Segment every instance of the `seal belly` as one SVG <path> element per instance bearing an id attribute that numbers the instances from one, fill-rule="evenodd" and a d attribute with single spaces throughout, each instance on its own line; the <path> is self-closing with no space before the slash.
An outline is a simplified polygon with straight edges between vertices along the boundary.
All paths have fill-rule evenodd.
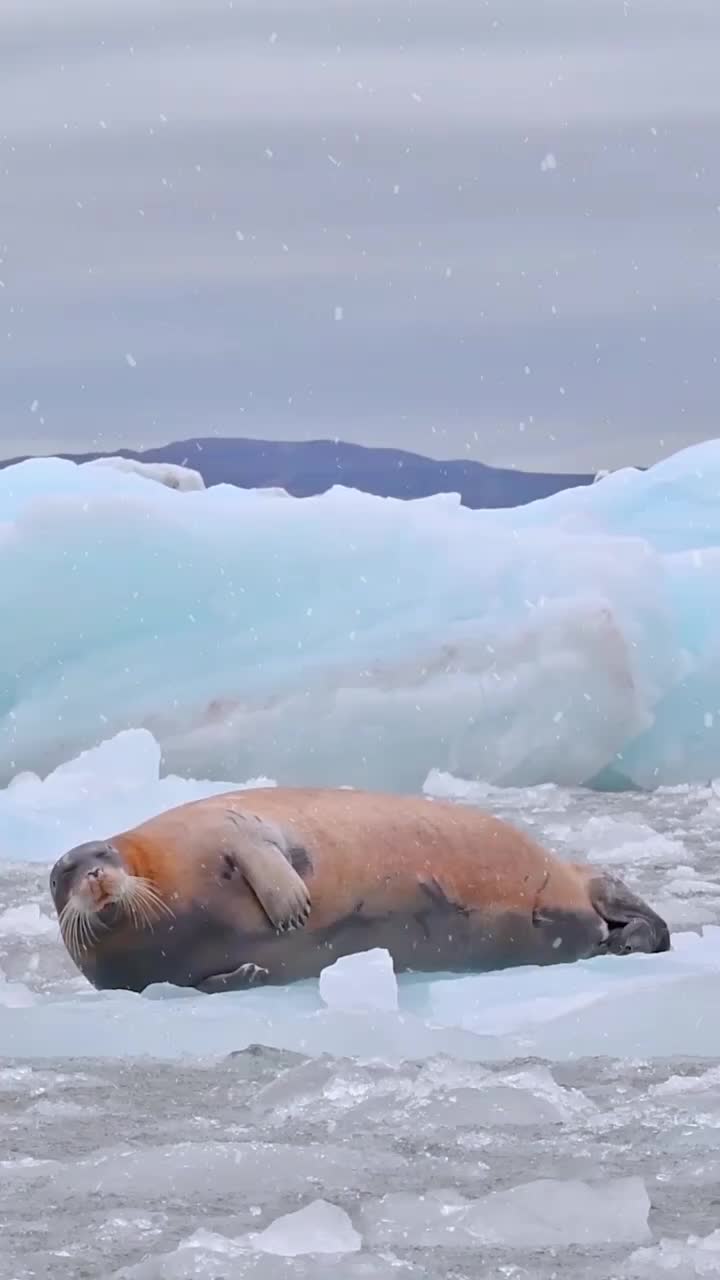
<path id="1" fill-rule="evenodd" d="M 234 969 L 246 961 L 245 953 L 256 950 L 254 934 L 240 932 L 234 925 L 223 922 L 206 910 L 198 907 L 184 912 L 177 920 L 150 931 L 135 932 L 127 937 L 120 935 L 89 954 L 82 970 L 90 982 L 99 990 L 124 989 L 141 992 L 150 985 L 164 983 L 182 987 L 193 986 L 215 973 Z"/>
<path id="2" fill-rule="evenodd" d="M 517 911 L 477 911 L 469 917 L 448 916 L 434 910 L 409 914 L 396 912 L 370 920 L 355 912 L 321 931 L 297 933 L 279 940 L 259 935 L 252 946 L 242 948 L 253 954 L 244 957 L 269 970 L 268 984 L 279 984 L 318 977 L 322 969 L 341 957 L 376 948 L 388 950 L 396 972 L 430 973 L 435 972 L 480 973 L 512 967 L 569 963 L 600 953 L 609 930 L 593 910 L 548 912 L 541 921 L 534 923 L 530 917 Z"/>

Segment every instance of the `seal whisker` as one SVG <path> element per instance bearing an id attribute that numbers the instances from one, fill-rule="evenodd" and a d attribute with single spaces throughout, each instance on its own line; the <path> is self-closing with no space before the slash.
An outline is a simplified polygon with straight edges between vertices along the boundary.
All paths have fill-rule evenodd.
<path id="1" fill-rule="evenodd" d="M 175 914 L 156 888 L 147 879 L 135 878 L 135 889 L 138 901 L 143 903 L 150 913 L 154 911 L 157 916 L 164 913 L 171 919 L 175 919 Z"/>
<path id="2" fill-rule="evenodd" d="M 68 900 L 59 915 L 59 925 L 63 939 L 72 956 L 76 956 L 78 952 L 76 937 L 77 908 L 72 900 Z"/>
<path id="3" fill-rule="evenodd" d="M 141 898 L 137 898 L 134 904 L 135 910 L 139 923 L 138 927 L 148 928 L 152 933 L 153 929 L 153 918 L 151 913 Z"/>
<path id="4" fill-rule="evenodd" d="M 96 938 L 96 930 L 103 927 L 101 923 L 85 912 L 81 917 L 81 924 L 84 936 L 83 947 L 84 950 L 89 950 Z"/>
<path id="5" fill-rule="evenodd" d="M 124 882 L 120 900 L 129 913 L 135 928 L 139 930 L 143 927 L 153 930 L 153 922 L 163 914 L 170 918 L 174 918 L 174 913 L 154 886 L 143 877 L 128 876 Z"/>
<path id="6" fill-rule="evenodd" d="M 77 917 L 78 921 L 78 932 L 79 944 L 82 950 L 88 950 L 88 945 L 91 940 L 91 932 L 85 914 L 81 914 Z"/>
<path id="7" fill-rule="evenodd" d="M 89 950 L 95 940 L 95 929 L 99 922 L 93 921 L 89 912 L 80 906 L 71 898 L 64 906 L 59 917 L 59 925 L 66 947 L 76 961 L 83 951 Z"/>
<path id="8" fill-rule="evenodd" d="M 129 916 L 134 929 L 139 932 L 142 926 L 147 923 L 144 914 L 139 907 L 138 895 L 133 891 L 132 883 L 129 879 L 124 885 L 121 893 L 118 899 L 119 904 L 123 907 Z"/>
<path id="9" fill-rule="evenodd" d="M 136 904 L 131 894 L 130 896 L 121 898 L 121 903 L 128 911 L 134 928 L 139 931 L 140 925 L 139 913 L 136 908 Z"/>
<path id="10" fill-rule="evenodd" d="M 131 910 L 138 929 L 142 926 L 153 931 L 153 926 L 152 917 L 148 908 L 141 897 L 138 895 L 130 900 Z"/>

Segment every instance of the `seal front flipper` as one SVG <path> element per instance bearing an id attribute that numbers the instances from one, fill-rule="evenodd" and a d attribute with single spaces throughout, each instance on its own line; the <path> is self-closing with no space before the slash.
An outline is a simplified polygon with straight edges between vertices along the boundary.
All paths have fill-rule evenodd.
<path id="1" fill-rule="evenodd" d="M 231 882 L 236 873 L 240 873 L 251 888 L 272 925 L 281 933 L 304 926 L 310 913 L 311 899 L 307 886 L 290 861 L 291 855 L 300 851 L 291 849 L 281 830 L 263 821 L 228 809 L 227 814 L 233 826 L 223 854 L 222 878 Z M 305 865 L 311 865 L 306 854 Z"/>
<path id="2" fill-rule="evenodd" d="M 600 953 L 621 955 L 633 952 L 656 953 L 670 950 L 670 933 L 666 922 L 618 878 L 608 873 L 601 873 L 589 879 L 588 888 L 592 904 L 609 928 L 609 936 L 599 948 Z"/>
<path id="3" fill-rule="evenodd" d="M 246 963 L 233 971 L 222 974 L 212 975 L 194 984 L 195 989 L 206 994 L 212 994 L 233 991 L 246 990 L 252 987 L 264 985 L 269 977 L 269 971 L 252 963 Z"/>

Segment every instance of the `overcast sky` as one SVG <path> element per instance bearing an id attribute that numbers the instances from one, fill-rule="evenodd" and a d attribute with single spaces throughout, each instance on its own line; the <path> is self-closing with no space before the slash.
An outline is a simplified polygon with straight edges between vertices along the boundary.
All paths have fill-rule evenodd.
<path id="1" fill-rule="evenodd" d="M 720 317 L 720 0 L 102 0 L 1 0 L 0 22 L 0 453 L 151 445 L 189 434 L 238 434 L 294 439 L 328 436 L 524 467 L 569 470 L 648 462 L 688 443 L 718 434 Z"/>

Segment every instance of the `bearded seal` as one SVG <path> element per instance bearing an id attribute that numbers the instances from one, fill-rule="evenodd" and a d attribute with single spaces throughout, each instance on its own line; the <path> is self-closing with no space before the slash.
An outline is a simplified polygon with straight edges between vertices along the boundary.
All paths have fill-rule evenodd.
<path id="1" fill-rule="evenodd" d="M 478 809 L 430 799 L 334 789 L 264 788 L 223 794 L 178 806 L 115 836 L 79 845 L 60 857 L 50 874 L 50 888 L 65 945 L 78 968 L 96 988 L 140 990 L 164 982 L 210 993 L 313 978 L 338 957 L 378 947 L 388 949 L 397 972 L 479 972 L 516 966 L 569 962 L 605 953 L 656 952 L 670 948 L 669 931 L 664 921 L 618 879 L 597 869 L 562 860 L 507 823 Z"/>

